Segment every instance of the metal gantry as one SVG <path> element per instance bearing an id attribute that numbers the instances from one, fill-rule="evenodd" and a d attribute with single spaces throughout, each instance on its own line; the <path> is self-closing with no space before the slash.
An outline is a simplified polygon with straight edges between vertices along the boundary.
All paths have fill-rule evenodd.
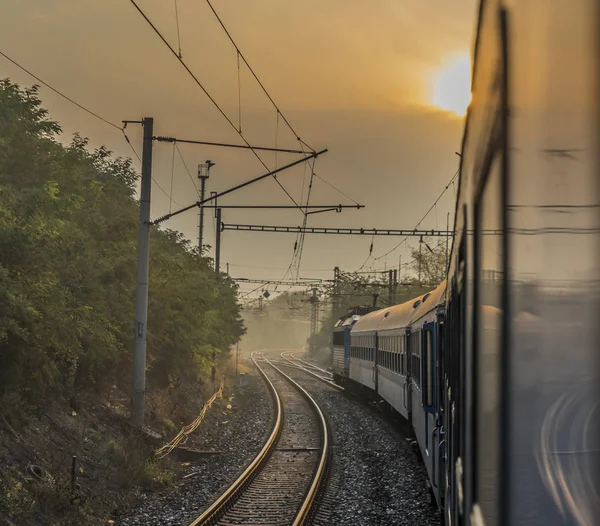
<path id="1" fill-rule="evenodd" d="M 424 237 L 452 237 L 454 232 L 449 230 L 401 229 L 382 229 L 360 228 L 311 227 L 289 226 L 262 225 L 244 224 L 222 224 L 222 230 L 261 232 L 282 233 L 296 233 L 339 235 L 395 236 Z M 356 205 L 347 205 L 351 208 L 357 208 Z"/>

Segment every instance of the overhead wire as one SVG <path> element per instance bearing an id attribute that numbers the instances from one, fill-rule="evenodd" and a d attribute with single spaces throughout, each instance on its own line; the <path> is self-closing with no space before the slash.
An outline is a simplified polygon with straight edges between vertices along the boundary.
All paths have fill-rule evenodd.
<path id="1" fill-rule="evenodd" d="M 360 271 L 366 266 L 367 262 L 371 259 L 374 246 L 374 240 L 375 234 L 372 235 L 369 252 L 369 254 L 363 263 L 355 272 L 359 272 Z"/>
<path id="2" fill-rule="evenodd" d="M 297 132 L 294 129 L 273 99 L 250 65 L 232 37 L 222 20 L 209 0 L 206 1 L 214 15 L 229 39 L 239 55 L 248 68 L 248 69 L 272 104 L 275 108 L 298 141 L 303 144 L 314 153 L 314 149 L 301 139 Z"/>
<path id="3" fill-rule="evenodd" d="M 306 205 L 305 212 L 303 220 L 303 229 L 301 234 L 299 252 L 298 251 L 297 263 L 296 280 L 298 278 L 300 271 L 303 249 L 305 238 L 305 231 L 307 224 L 308 217 L 308 213 L 307 213 L 312 191 L 312 187 L 314 178 L 314 168 L 316 161 L 314 157 L 312 161 L 312 165 L 310 168 L 311 174 L 308 188 L 307 192 Z"/>
<path id="4" fill-rule="evenodd" d="M 239 57 L 240 55 L 238 50 L 236 57 L 237 63 L 238 88 L 238 124 L 240 134 L 242 131 L 242 126 L 241 121 L 242 123 L 241 114 L 241 79 L 240 64 Z"/>
<path id="5" fill-rule="evenodd" d="M 348 199 L 354 203 L 358 205 L 359 203 L 341 190 L 326 180 L 322 177 L 315 173 L 314 176 L 335 190 Z"/>
<path id="6" fill-rule="evenodd" d="M 170 193 L 169 200 L 169 213 L 171 213 L 172 207 L 173 182 L 174 178 L 174 174 L 175 154 L 175 143 L 173 143 L 172 152 L 171 173 Z"/>
<path id="7" fill-rule="evenodd" d="M 126 125 L 120 126 L 103 117 L 97 113 L 87 108 L 51 85 L 7 55 L 4 52 L 0 51 L 0 55 L 1 55 L 20 69 L 35 79 L 43 85 L 61 97 L 85 112 L 106 124 L 120 131 L 137 159 L 141 164 L 141 158 L 126 133 L 125 130 Z M 153 176 L 152 179 L 153 182 L 166 197 L 170 196 L 159 184 Z M 181 206 L 177 201 L 173 200 L 173 202 L 179 206 Z"/>
<path id="8" fill-rule="evenodd" d="M 141 158 L 140 156 L 131 142 L 125 131 L 125 125 L 121 130 L 122 133 L 127 143 L 130 147 L 138 161 L 141 163 Z"/>
<path id="9" fill-rule="evenodd" d="M 194 187 L 196 193 L 198 194 L 199 190 L 193 177 L 189 169 L 179 148 L 176 142 L 174 142 L 175 146 L 183 165 L 185 170 L 189 177 Z"/>
<path id="10" fill-rule="evenodd" d="M 18 63 L 10 57 L 1 51 L 0 50 L 0 55 L 1 55 L 23 71 L 60 96 L 84 111 L 96 118 L 118 130 L 122 130 L 122 127 L 114 123 L 94 112 L 90 110 L 66 95 L 46 82 Z"/>
<path id="11" fill-rule="evenodd" d="M 267 171 L 270 171 L 264 161 L 256 151 L 250 144 L 240 130 L 239 130 L 225 112 L 191 70 L 185 61 L 177 53 L 162 34 L 145 13 L 138 5 L 135 0 L 130 0 L 131 3 L 156 34 L 178 60 L 194 81 L 229 124 L 236 132 Z M 302 213 L 302 208 L 273 173 L 273 178 L 288 197 Z M 243 55 L 239 54 L 244 59 Z"/>
<path id="12" fill-rule="evenodd" d="M 453 176 L 440 194 L 425 214 L 419 221 L 416 225 L 413 230 L 417 230 L 423 221 L 436 206 L 439 201 L 448 189 L 453 183 L 459 173 L 459 169 L 457 169 Z M 379 260 L 393 252 L 397 249 L 408 240 L 410 236 L 406 236 L 394 247 L 385 253 L 381 255 L 374 258 L 374 262 Z"/>
<path id="13" fill-rule="evenodd" d="M 178 13 L 177 0 L 174 0 L 176 22 L 177 32 L 178 45 L 179 57 L 182 57 L 182 50 L 181 45 L 180 30 Z"/>

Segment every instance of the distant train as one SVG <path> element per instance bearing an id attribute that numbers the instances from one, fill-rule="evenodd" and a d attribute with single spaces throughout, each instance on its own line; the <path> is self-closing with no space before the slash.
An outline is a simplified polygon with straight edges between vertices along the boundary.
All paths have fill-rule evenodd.
<path id="1" fill-rule="evenodd" d="M 600 84 L 600 9 L 598 0 L 531 0 L 526 2 L 481 0 L 473 60 L 472 95 L 463 138 L 453 242 L 446 281 L 430 293 L 403 304 L 346 319 L 334 330 L 333 368 L 336 380 L 386 403 L 411 426 L 427 469 L 431 489 L 446 525 L 501 526 L 600 525 L 600 115 L 598 91 Z"/>

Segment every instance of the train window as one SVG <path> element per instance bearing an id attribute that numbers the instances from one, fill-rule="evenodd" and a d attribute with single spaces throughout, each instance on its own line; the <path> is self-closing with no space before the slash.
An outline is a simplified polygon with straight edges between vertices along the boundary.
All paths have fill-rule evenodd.
<path id="1" fill-rule="evenodd" d="M 433 403 L 433 391 L 432 358 L 432 330 L 424 330 L 425 340 L 425 357 L 424 355 L 425 363 L 425 402 L 428 407 L 431 407 Z"/>

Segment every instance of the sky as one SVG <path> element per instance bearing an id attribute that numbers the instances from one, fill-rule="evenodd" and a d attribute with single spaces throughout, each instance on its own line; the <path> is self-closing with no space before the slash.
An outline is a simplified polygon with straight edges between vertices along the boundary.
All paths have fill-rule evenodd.
<path id="1" fill-rule="evenodd" d="M 318 150 L 329 149 L 315 163 L 315 173 L 351 197 L 352 201 L 315 177 L 311 195 L 311 204 L 365 204 L 365 209 L 310 216 L 308 226 L 413 229 L 457 171 L 464 119 L 452 111 L 468 101 L 468 73 L 477 5 L 475 0 L 400 0 L 349 1 L 213 0 L 212 4 L 264 86 L 303 141 Z M 0 6 L 0 50 L 62 92 L 113 123 L 153 116 L 155 135 L 240 144 L 242 140 L 142 18 L 130 0 L 23 0 Z M 182 58 L 234 123 L 251 144 L 297 148 L 297 141 L 242 62 L 238 72 L 236 52 L 205 0 L 176 0 Z M 215 163 L 206 189 L 219 192 L 266 171 L 252 152 L 181 144 L 180 150 L 190 175 L 170 144 L 155 143 L 151 217 L 157 217 L 197 201 L 196 166 L 209 158 Z M 396 267 L 410 261 L 410 249 L 419 243 L 414 237 L 383 258 L 402 238 L 306 235 L 300 276 L 331 279 L 334 265 L 348 271 Z M 222 262 L 234 277 L 281 279 L 293 256 L 295 235 L 224 232 L 222 237 Z M 63 128 L 62 141 L 68 142 L 76 131 L 89 138 L 92 148 L 104 144 L 119 156 L 133 156 L 121 133 L 77 108 L 45 88 L 40 89 L 43 103 Z M 223 210 L 223 222 L 299 226 L 303 215 L 297 210 Z M 220 204 L 293 204 L 271 178 L 225 197 Z M 179 49 L 174 0 L 137 0 L 138 4 L 175 49 Z M 452 184 L 420 227 L 445 229 L 448 213 L 452 224 L 456 186 Z M 302 164 L 277 176 L 296 202 L 305 197 L 311 171 Z M 197 212 L 190 211 L 164 223 L 197 243 Z M 36 81 L 0 56 L 0 76 L 29 86 Z M 298 159 L 296 154 L 260 154 L 269 169 Z M 138 154 L 141 150 L 141 127 L 129 124 L 127 132 Z M 214 246 L 214 218 L 207 209 L 205 243 Z"/>

